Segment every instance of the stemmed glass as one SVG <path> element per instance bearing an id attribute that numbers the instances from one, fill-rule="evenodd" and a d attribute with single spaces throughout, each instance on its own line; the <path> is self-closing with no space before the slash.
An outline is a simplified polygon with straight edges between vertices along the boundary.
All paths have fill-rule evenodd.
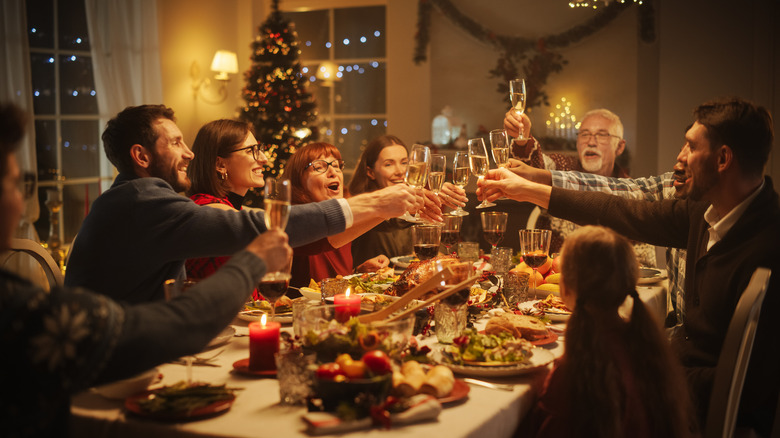
<path id="1" fill-rule="evenodd" d="M 482 138 L 476 138 L 468 140 L 468 148 L 470 168 L 472 173 L 479 178 L 482 179 L 487 175 L 489 168 L 489 163 L 486 149 L 484 141 Z M 496 204 L 489 202 L 486 199 L 475 208 L 483 208 L 495 206 Z"/>
<path id="2" fill-rule="evenodd" d="M 502 239 L 506 230 L 508 215 L 506 212 L 481 212 L 481 219 L 483 230 L 485 240 L 492 245 L 491 255 L 494 253 L 496 248 Z"/>
<path id="3" fill-rule="evenodd" d="M 533 269 L 533 278 L 532 282 L 534 291 L 536 294 L 536 277 L 537 269 L 547 261 L 551 237 L 551 230 L 531 229 L 529 230 L 519 230 L 519 236 L 522 256 L 525 263 Z"/>
<path id="4" fill-rule="evenodd" d="M 524 79 L 518 79 L 520 78 L 511 80 L 509 85 L 510 91 L 510 100 L 513 108 L 518 115 L 522 115 L 524 112 L 526 104 L 526 87 Z M 518 134 L 517 140 L 525 140 L 522 130 Z"/>
<path id="5" fill-rule="evenodd" d="M 470 172 L 469 171 L 470 165 L 467 152 L 456 152 L 453 162 L 453 184 L 462 189 L 468 184 Z M 469 214 L 468 212 L 464 210 L 458 205 L 456 209 L 451 213 L 458 216 L 465 216 Z"/>
<path id="6" fill-rule="evenodd" d="M 460 242 L 460 230 L 463 217 L 452 213 L 442 215 L 443 221 L 441 235 L 441 242 L 445 247 L 448 254 L 452 254 L 451 248 Z"/>
<path id="7" fill-rule="evenodd" d="M 489 135 L 494 161 L 499 168 L 507 166 L 509 161 L 509 148 L 508 135 L 504 129 L 497 129 L 491 131 Z"/>
<path id="8" fill-rule="evenodd" d="M 291 207 L 291 184 L 289 180 L 278 180 L 268 177 L 265 182 L 264 195 L 264 205 L 265 209 L 264 218 L 267 229 L 271 230 L 276 229 L 284 230 L 287 224 Z M 287 291 L 290 279 L 291 260 L 288 260 L 287 266 L 278 271 L 265 274 L 258 285 L 257 290 L 271 305 L 270 321 L 274 319 L 276 303 Z"/>
<path id="9" fill-rule="evenodd" d="M 446 156 L 437 154 L 432 154 L 430 158 L 428 178 L 428 188 L 438 196 L 438 195 L 441 190 L 445 180 L 446 170 Z"/>
<path id="10" fill-rule="evenodd" d="M 437 255 L 441 239 L 441 225 L 437 224 L 420 224 L 412 226 L 412 236 L 414 252 L 416 256 L 419 260 L 426 260 L 431 259 Z"/>
<path id="11" fill-rule="evenodd" d="M 428 166 L 430 159 L 430 150 L 427 146 L 414 144 L 410 152 L 405 177 L 405 181 L 409 186 L 420 189 L 424 187 L 427 181 L 428 173 Z M 412 222 L 420 222 L 419 213 L 413 216 L 407 212 L 399 218 Z"/>

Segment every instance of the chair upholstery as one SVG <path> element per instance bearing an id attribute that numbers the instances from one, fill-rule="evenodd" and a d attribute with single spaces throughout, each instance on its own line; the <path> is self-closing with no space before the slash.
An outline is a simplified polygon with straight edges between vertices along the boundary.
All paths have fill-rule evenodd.
<path id="1" fill-rule="evenodd" d="M 749 283 L 742 295 L 730 322 L 718 362 L 704 432 L 704 438 L 727 437 L 732 437 L 734 433 L 743 385 L 748 367 L 759 318 L 761 308 L 769 282 L 771 270 L 759 267 L 753 274 Z"/>
<path id="2" fill-rule="evenodd" d="M 25 253 L 33 257 L 39 264 L 43 270 L 49 283 L 50 288 L 63 285 L 63 278 L 61 270 L 50 254 L 35 240 L 14 238 L 11 241 L 10 254 L 20 252 Z M 8 260 L 7 256 L 4 263 Z"/>

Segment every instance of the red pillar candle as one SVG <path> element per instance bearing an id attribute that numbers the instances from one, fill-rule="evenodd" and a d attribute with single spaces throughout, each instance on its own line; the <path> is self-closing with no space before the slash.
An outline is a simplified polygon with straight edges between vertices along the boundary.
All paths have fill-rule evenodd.
<path id="1" fill-rule="evenodd" d="M 249 345 L 250 349 L 249 360 L 249 369 L 253 371 L 275 370 L 275 355 L 279 350 L 279 337 L 281 324 L 277 322 L 266 322 L 266 315 L 263 316 L 260 322 L 253 322 L 248 325 L 249 331 Z"/>
<path id="2" fill-rule="evenodd" d="M 361 297 L 358 295 L 350 295 L 350 291 L 348 288 L 345 294 L 334 295 L 335 313 L 337 321 L 344 322 L 355 316 L 359 315 L 360 311 Z"/>

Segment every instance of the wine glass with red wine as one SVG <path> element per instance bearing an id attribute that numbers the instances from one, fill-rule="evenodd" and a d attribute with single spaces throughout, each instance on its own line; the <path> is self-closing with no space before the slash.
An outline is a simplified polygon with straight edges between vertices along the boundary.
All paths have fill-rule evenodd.
<path id="1" fill-rule="evenodd" d="M 491 255 L 494 251 L 503 238 L 506 228 L 508 216 L 507 212 L 481 212 L 481 219 L 484 237 L 487 242 L 491 244 L 492 248 Z"/>
<path id="2" fill-rule="evenodd" d="M 524 263 L 534 269 L 532 283 L 535 294 L 536 292 L 536 275 L 537 269 L 547 261 L 551 237 L 551 230 L 532 229 L 528 230 L 519 230 L 519 236 L 522 255 Z"/>
<path id="3" fill-rule="evenodd" d="M 443 220 L 441 234 L 441 242 L 445 247 L 448 254 L 452 254 L 451 248 L 457 245 L 460 241 L 460 231 L 463 217 L 455 214 L 456 213 L 451 213 L 442 215 Z"/>
<path id="4" fill-rule="evenodd" d="M 419 260 L 427 260 L 431 259 L 437 255 L 441 240 L 441 233 L 442 229 L 441 225 L 435 224 L 421 224 L 412 226 L 412 237 L 414 252 L 416 256 Z"/>

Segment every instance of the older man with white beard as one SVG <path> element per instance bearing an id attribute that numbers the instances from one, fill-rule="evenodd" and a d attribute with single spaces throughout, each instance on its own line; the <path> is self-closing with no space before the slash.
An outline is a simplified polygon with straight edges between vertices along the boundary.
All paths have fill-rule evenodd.
<path id="1" fill-rule="evenodd" d="M 577 137 L 578 156 L 573 156 L 553 153 L 549 154 L 543 153 L 536 139 L 530 135 L 531 123 L 527 115 L 519 115 L 513 110 L 507 111 L 504 121 L 504 127 L 511 136 L 516 139 L 521 131 L 525 140 L 515 140 L 513 147 L 513 155 L 533 167 L 549 170 L 586 172 L 606 177 L 629 178 L 628 172 L 616 163 L 616 159 L 625 151 L 624 129 L 620 118 L 611 111 L 602 108 L 589 111 L 584 115 Z M 571 222 L 549 216 L 545 213 L 540 216 L 535 227 L 553 230 L 550 252 L 558 252 L 567 236 L 578 227 Z M 634 248 L 641 266 L 656 266 L 655 248 L 651 245 L 634 243 Z M 516 166 L 518 161 L 510 159 L 510 167 Z"/>

